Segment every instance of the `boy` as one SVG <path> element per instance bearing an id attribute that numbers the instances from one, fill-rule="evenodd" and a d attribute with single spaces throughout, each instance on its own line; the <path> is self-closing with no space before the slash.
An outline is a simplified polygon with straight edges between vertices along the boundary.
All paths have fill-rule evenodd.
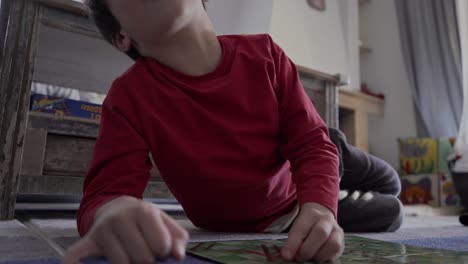
<path id="1" fill-rule="evenodd" d="M 182 260 L 188 239 L 188 233 L 165 213 L 140 199 L 149 178 L 150 163 L 147 156 L 151 152 L 163 178 L 193 223 L 198 227 L 218 231 L 288 232 L 288 240 L 281 253 L 285 260 L 310 260 L 324 261 L 337 259 L 343 252 L 343 231 L 335 218 L 340 210 L 339 222 L 346 231 L 380 231 L 393 230 L 401 224 L 400 204 L 394 196 L 399 192 L 398 178 L 388 165 L 347 145 L 341 133 L 331 130 L 331 141 L 328 130 L 305 94 L 294 65 L 269 36 L 217 36 L 200 0 L 89 0 L 88 4 L 95 20 L 104 37 L 116 47 L 137 61 L 135 65 L 115 81 L 104 103 L 100 131 L 91 165 L 85 180 L 84 193 L 78 216 L 78 227 L 83 239 L 70 248 L 64 259 L 64 263 L 75 263 L 86 257 L 104 255 L 113 263 L 151 263 L 156 258 L 175 257 Z M 377 191 L 339 196 L 340 175 L 342 175 L 341 187 L 354 190 Z"/>

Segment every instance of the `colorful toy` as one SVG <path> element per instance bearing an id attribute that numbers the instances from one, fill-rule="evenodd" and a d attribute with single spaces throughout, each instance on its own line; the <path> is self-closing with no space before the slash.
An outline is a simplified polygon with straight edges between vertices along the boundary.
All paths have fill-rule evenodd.
<path id="1" fill-rule="evenodd" d="M 439 188 L 438 175 L 407 175 L 402 178 L 402 191 L 400 197 L 401 201 L 406 205 L 423 204 L 427 204 L 433 206 L 439 206 Z"/>
<path id="2" fill-rule="evenodd" d="M 408 139 L 399 139 L 400 164 L 401 170 L 401 175 L 428 174 L 436 174 L 438 171 L 438 144 L 437 140 L 432 139 L 428 138 L 412 138 Z"/>

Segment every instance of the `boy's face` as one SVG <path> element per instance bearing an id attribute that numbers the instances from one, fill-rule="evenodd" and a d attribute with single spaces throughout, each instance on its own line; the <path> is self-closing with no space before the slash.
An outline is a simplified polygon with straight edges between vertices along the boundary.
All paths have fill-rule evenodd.
<path id="1" fill-rule="evenodd" d="M 124 37 L 129 37 L 134 43 L 138 49 L 163 42 L 171 36 L 190 24 L 199 8 L 203 8 L 200 0 L 106 0 L 111 11 L 121 25 L 121 35 Z"/>

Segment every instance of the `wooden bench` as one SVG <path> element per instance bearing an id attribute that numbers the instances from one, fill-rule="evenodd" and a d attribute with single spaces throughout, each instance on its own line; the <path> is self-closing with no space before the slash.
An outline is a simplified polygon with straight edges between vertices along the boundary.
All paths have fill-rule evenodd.
<path id="1" fill-rule="evenodd" d="M 32 81 L 96 92 L 107 93 L 112 81 L 130 66 L 131 61 L 124 55 L 111 48 L 101 37 L 93 23 L 89 20 L 86 9 L 82 3 L 69 0 L 2 0 L 0 11 L 0 41 L 0 60 L 0 220 L 13 219 L 17 194 L 80 194 L 84 174 L 88 165 L 98 128 L 98 124 L 92 121 L 70 118 L 63 118 L 28 113 L 29 95 Z M 319 112 L 330 127 L 338 127 L 338 85 L 340 81 L 338 77 L 299 67 L 302 81 L 307 92 L 314 101 Z M 162 182 L 157 180 L 156 175 L 146 190 L 146 196 L 171 197 Z"/>

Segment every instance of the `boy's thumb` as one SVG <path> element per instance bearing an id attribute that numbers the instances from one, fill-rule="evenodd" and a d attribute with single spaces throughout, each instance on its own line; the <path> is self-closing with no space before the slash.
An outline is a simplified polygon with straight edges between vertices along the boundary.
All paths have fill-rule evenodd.
<path id="1" fill-rule="evenodd" d="M 89 258 L 93 258 L 100 257 L 101 253 L 96 243 L 92 240 L 90 236 L 86 236 L 67 249 L 67 250 L 62 258 L 62 264 L 79 264 L 83 260 Z"/>

